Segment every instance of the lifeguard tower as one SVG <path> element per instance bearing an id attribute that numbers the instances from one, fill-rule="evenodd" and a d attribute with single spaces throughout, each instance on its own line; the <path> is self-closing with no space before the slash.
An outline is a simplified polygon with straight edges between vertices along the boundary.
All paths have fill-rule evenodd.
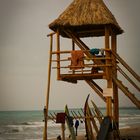
<path id="1" fill-rule="evenodd" d="M 46 121 L 45 130 L 47 131 L 47 120 L 49 99 L 50 81 L 51 69 L 57 69 L 57 80 L 65 81 L 70 82 L 76 84 L 78 80 L 84 80 L 93 90 L 106 104 L 106 109 L 107 111 L 106 116 L 110 116 L 113 121 L 117 126 L 117 130 L 119 127 L 119 106 L 118 89 L 122 90 L 123 93 L 140 109 L 140 102 L 132 92 L 120 81 L 118 76 L 118 72 L 124 76 L 139 92 L 140 88 L 129 77 L 124 71 L 125 68 L 138 82 L 140 82 L 140 78 L 117 53 L 117 35 L 122 34 L 123 31 L 117 22 L 114 16 L 106 6 L 102 0 L 74 0 L 66 10 L 55 20 L 50 24 L 49 23 L 49 28 L 55 32 L 49 34 L 48 37 L 50 37 L 50 43 L 48 79 L 48 84 L 46 102 Z M 92 48 L 92 46 L 87 46 L 85 42 L 81 38 L 90 38 L 91 39 L 95 37 L 104 37 L 104 43 L 102 48 Z M 69 38 L 72 42 L 68 50 L 64 50 L 66 46 L 61 46 L 61 38 Z M 100 85 L 97 84 L 95 79 L 106 80 L 106 88 L 102 89 Z M 56 60 L 52 59 L 52 55 L 56 55 Z M 54 41 L 55 41 L 56 46 L 52 46 Z M 55 63 L 56 65 L 52 67 L 52 63 Z M 45 139 L 47 139 L 47 132 L 46 133 Z"/>

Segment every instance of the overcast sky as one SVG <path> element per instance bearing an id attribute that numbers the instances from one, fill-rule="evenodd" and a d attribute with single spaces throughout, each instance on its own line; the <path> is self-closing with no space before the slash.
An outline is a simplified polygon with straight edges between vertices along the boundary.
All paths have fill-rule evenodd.
<path id="1" fill-rule="evenodd" d="M 45 36 L 51 32 L 48 27 L 48 24 L 58 17 L 63 11 L 73 0 L 0 0 L 0 110 L 34 110 L 43 109 L 45 102 L 46 94 L 48 62 L 49 48 L 49 39 Z M 139 60 L 140 52 L 140 27 L 139 29 L 140 21 L 140 17 L 139 15 L 140 11 L 139 7 L 140 3 L 140 0 L 104 0 L 107 6 L 112 12 L 116 18 L 119 24 L 125 32 L 121 35 L 118 36 L 118 52 L 123 59 L 140 75 L 140 67 Z M 52 75 L 50 99 L 50 109 L 63 109 L 65 104 L 67 104 L 71 107 L 83 107 L 85 99 L 87 94 L 91 94 L 92 98 L 98 106 L 104 106 L 104 104 L 88 85 L 84 82 L 78 82 L 78 84 L 72 84 L 64 82 L 60 82 L 56 81 L 56 71 L 52 71 Z M 120 92 L 120 106 L 128 106 L 132 105 L 130 101 Z M 134 94 L 137 91 L 133 90 Z M 69 45 L 66 42 L 65 45 Z"/>

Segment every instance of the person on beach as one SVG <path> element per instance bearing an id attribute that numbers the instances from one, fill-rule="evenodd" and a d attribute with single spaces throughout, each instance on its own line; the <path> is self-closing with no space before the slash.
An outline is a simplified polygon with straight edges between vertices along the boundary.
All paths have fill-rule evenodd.
<path id="1" fill-rule="evenodd" d="M 76 135 L 77 137 L 77 132 L 79 125 L 79 121 L 77 120 L 76 119 L 75 123 Z"/>
<path id="2" fill-rule="evenodd" d="M 57 140 L 61 140 L 61 136 L 59 135 L 57 138 Z"/>

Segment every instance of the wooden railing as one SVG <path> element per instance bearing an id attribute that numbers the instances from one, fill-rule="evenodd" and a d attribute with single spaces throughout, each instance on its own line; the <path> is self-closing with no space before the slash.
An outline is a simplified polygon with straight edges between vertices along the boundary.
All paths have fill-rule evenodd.
<path id="1" fill-rule="evenodd" d="M 102 70 L 106 67 L 110 67 L 113 65 L 109 64 L 106 64 L 101 61 L 105 61 L 104 62 L 107 60 L 111 60 L 111 57 L 107 57 L 99 55 L 95 56 L 90 55 L 90 56 L 89 58 L 87 55 L 85 55 L 90 53 L 89 50 L 82 50 L 84 54 L 83 60 L 84 64 L 84 65 L 80 67 L 81 66 L 74 66 L 72 65 L 71 67 L 71 52 L 73 51 L 69 50 L 66 50 L 68 51 L 52 51 L 51 55 L 55 55 L 59 54 L 60 55 L 60 59 L 54 59 L 50 60 L 54 63 L 58 63 L 59 61 L 59 68 L 57 65 L 53 65 L 52 68 L 55 69 L 59 69 L 60 71 L 60 75 L 63 74 L 71 74 L 69 73 L 76 74 L 92 74 L 93 70 L 96 69 L 98 73 L 101 73 L 105 75 L 105 72 Z M 63 55 L 61 58 L 61 54 L 62 55 L 65 54 L 65 58 Z M 79 67 L 78 68 L 78 69 L 75 68 Z"/>
<path id="2" fill-rule="evenodd" d="M 140 82 L 140 76 L 125 62 L 117 53 L 113 52 L 112 53 L 114 57 L 115 55 L 115 57 L 118 62 L 117 67 L 116 65 L 117 70 L 125 79 L 126 80 L 136 89 L 139 91 L 137 92 L 140 92 L 140 88 L 136 83 L 136 82 Z M 131 91 L 130 92 L 131 88 L 128 89 L 125 85 L 126 84 L 121 83 L 123 82 L 121 81 L 117 78 L 113 76 L 115 74 L 112 74 L 112 79 L 117 85 L 119 89 L 121 89 L 126 96 L 140 109 L 140 101 Z M 128 71 L 130 76 L 129 77 L 127 73 L 126 75 L 126 72 L 123 71 L 126 70 Z M 120 64 L 122 64 L 123 68 L 126 68 L 123 70 L 119 65 Z M 131 74 L 133 77 L 133 81 L 132 78 L 130 78 Z M 135 83 L 134 81 L 135 79 Z"/>
<path id="3" fill-rule="evenodd" d="M 128 64 L 116 53 L 112 51 L 112 53 L 121 64 L 133 75 L 133 78 L 134 76 L 136 80 L 137 79 L 140 83 L 140 77 Z"/>

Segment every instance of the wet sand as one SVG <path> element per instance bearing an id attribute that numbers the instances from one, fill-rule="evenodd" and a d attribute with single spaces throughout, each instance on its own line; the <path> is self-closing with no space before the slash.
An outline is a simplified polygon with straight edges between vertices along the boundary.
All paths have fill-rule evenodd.
<path id="1" fill-rule="evenodd" d="M 138 126 L 135 125 L 135 126 L 128 127 L 120 129 L 121 140 L 140 140 L 140 125 Z M 77 140 L 86 140 L 86 137 L 84 136 L 77 136 Z M 58 140 L 55 138 L 53 139 L 48 139 L 51 140 Z M 71 140 L 68 138 L 64 139 L 67 140 Z"/>
<path id="2" fill-rule="evenodd" d="M 120 132 L 122 140 L 140 140 L 140 125 L 138 126 L 134 125 L 136 126 L 127 127 L 129 128 L 120 129 Z M 126 138 L 128 139 L 125 139 Z"/>

